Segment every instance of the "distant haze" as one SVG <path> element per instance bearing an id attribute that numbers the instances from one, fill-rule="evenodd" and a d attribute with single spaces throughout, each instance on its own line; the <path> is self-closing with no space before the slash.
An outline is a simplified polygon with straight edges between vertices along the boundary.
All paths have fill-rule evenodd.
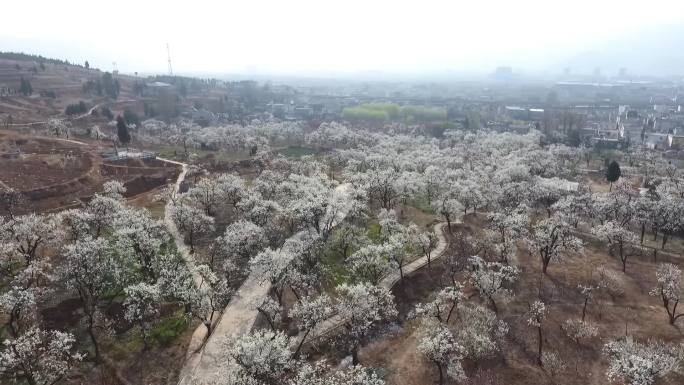
<path id="1" fill-rule="evenodd" d="M 31 1 L 5 1 L 2 6 L 3 19 L 0 25 L 0 50 L 40 54 L 81 63 L 87 60 L 95 67 L 110 71 L 115 61 L 122 72 L 163 73 L 167 72 L 166 43 L 170 44 L 174 72 L 180 74 L 272 74 L 306 76 L 333 76 L 375 73 L 406 75 L 485 74 L 500 66 L 512 66 L 516 72 L 559 72 L 565 67 L 587 73 L 599 67 L 612 76 L 622 66 L 632 73 L 651 75 L 684 74 L 684 0 L 631 1 L 595 0 L 554 1 L 544 0 L 493 1 L 437 0 L 406 1 L 374 0 L 290 0 L 157 1 L 35 0 Z"/>

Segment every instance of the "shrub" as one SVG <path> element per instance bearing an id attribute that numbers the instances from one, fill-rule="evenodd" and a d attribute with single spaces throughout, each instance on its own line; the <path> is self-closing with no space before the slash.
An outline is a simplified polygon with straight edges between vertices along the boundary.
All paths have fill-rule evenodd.
<path id="1" fill-rule="evenodd" d="M 171 343 L 187 329 L 189 323 L 188 318 L 183 315 L 182 312 L 177 312 L 170 317 L 163 320 L 151 330 L 150 335 L 152 340 L 161 345 L 166 346 Z"/>

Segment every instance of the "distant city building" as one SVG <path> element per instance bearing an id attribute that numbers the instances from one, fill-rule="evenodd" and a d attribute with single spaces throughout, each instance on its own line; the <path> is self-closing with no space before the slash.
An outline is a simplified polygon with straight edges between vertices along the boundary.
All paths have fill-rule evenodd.
<path id="1" fill-rule="evenodd" d="M 294 114 L 296 118 L 304 119 L 309 118 L 313 116 L 313 108 L 309 107 L 296 107 L 294 110 Z"/>
<path id="2" fill-rule="evenodd" d="M 643 143 L 645 147 L 652 149 L 664 150 L 672 147 L 674 139 L 674 137 L 672 134 L 658 133 L 645 133 Z"/>
<path id="3" fill-rule="evenodd" d="M 512 80 L 514 77 L 514 75 L 512 67 L 506 66 L 501 66 L 496 68 L 494 72 L 491 74 L 491 78 L 497 80 L 505 81 L 508 80 Z"/>

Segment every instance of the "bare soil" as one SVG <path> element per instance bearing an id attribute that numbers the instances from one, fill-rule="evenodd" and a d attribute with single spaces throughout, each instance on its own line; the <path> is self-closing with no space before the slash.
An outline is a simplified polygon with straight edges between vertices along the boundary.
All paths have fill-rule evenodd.
<path id="1" fill-rule="evenodd" d="M 509 323 L 510 331 L 502 347 L 502 353 L 485 360 L 463 363 L 471 384 L 534 384 L 603 385 L 608 383 L 605 373 L 607 363 L 601 353 L 602 346 L 610 340 L 628 335 L 640 340 L 654 338 L 676 342 L 684 342 L 684 337 L 679 327 L 670 326 L 660 300 L 647 294 L 655 283 L 656 264 L 649 258 L 633 258 L 628 265 L 626 274 L 622 274 L 620 262 L 608 254 L 600 243 L 589 243 L 583 256 L 570 256 L 564 264 L 551 262 L 547 277 L 541 274 L 540 261 L 521 246 L 518 251 L 516 264 L 523 271 L 514 289 L 516 294 L 509 302 L 499 304 L 499 316 Z M 405 316 L 416 303 L 428 300 L 433 293 L 441 287 L 442 271 L 440 260 L 430 269 L 423 269 L 408 277 L 393 289 L 399 309 L 399 330 L 375 341 L 362 349 L 360 357 L 363 365 L 385 368 L 388 385 L 437 384 L 437 370 L 418 353 L 416 347 L 418 342 L 414 321 L 406 321 Z M 624 287 L 624 294 L 619 296 L 600 293 L 589 303 L 587 319 L 599 327 L 599 336 L 578 345 L 567 337 L 561 326 L 568 318 L 581 318 L 582 298 L 577 289 L 577 285 L 588 281 L 600 265 L 617 273 Z M 550 308 L 549 316 L 543 325 L 545 350 L 556 352 L 565 363 L 565 369 L 558 375 L 552 377 L 551 370 L 536 365 L 536 329 L 527 325 L 524 318 L 530 303 L 541 298 Z M 482 215 L 467 215 L 465 222 L 469 231 L 478 232 L 483 222 Z M 659 383 L 684 384 L 684 376 L 680 375 Z M 470 287 L 468 293 L 472 302 L 481 302 Z M 672 260 L 681 266 L 681 260 Z"/>

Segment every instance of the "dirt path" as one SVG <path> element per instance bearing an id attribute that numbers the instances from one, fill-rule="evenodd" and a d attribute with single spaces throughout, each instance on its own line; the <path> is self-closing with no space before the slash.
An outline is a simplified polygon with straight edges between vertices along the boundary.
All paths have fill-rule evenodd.
<path id="1" fill-rule="evenodd" d="M 194 258 L 190 252 L 190 249 L 185 245 L 184 238 L 177 227 L 171 216 L 171 206 L 173 203 L 169 200 L 166 205 L 164 216 L 164 222 L 174 240 L 174 242 L 181 256 L 186 263 L 192 266 L 195 262 Z M 158 160 L 176 165 L 180 165 L 182 168 L 181 172 L 173 186 L 172 191 L 172 195 L 179 194 L 180 186 L 184 179 L 188 170 L 188 165 L 184 163 L 179 162 L 163 158 L 157 158 Z M 201 279 L 197 276 L 195 276 L 196 284 L 201 285 Z"/>
<path id="2" fill-rule="evenodd" d="M 255 305 L 263 301 L 269 293 L 271 287 L 269 282 L 265 281 L 257 272 L 252 272 L 247 278 L 224 310 L 216 326 L 206 342 L 205 347 L 198 351 L 206 335 L 206 328 L 202 326 L 196 330 L 188 350 L 188 356 L 179 377 L 179 385 L 187 385 L 196 380 L 201 383 L 205 381 L 209 381 L 217 375 L 217 370 L 225 358 L 222 351 L 222 346 L 226 336 L 234 336 L 249 333 L 253 328 L 258 316 L 258 312 Z M 349 197 L 350 184 L 340 184 L 335 190 L 334 194 L 340 194 Z M 345 209 L 338 211 L 336 223 L 342 222 L 350 209 L 349 205 Z"/>
<path id="3" fill-rule="evenodd" d="M 104 102 L 96 104 L 92 107 L 86 112 L 82 114 L 72 118 L 60 118 L 60 114 L 53 118 L 61 121 L 70 121 L 79 120 L 88 116 L 89 116 L 98 108 L 105 105 L 111 105 L 121 103 L 137 102 L 135 99 L 127 99 L 129 100 L 124 100 L 108 102 Z M 47 124 L 49 121 L 34 121 L 36 122 L 24 123 L 13 123 L 7 125 L 11 127 L 25 126 L 29 126 Z"/>

